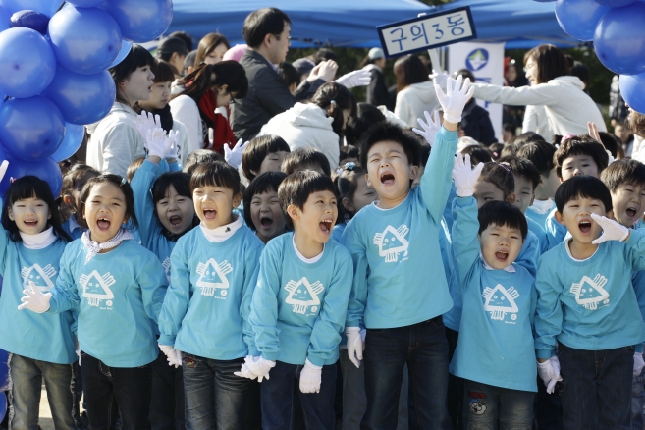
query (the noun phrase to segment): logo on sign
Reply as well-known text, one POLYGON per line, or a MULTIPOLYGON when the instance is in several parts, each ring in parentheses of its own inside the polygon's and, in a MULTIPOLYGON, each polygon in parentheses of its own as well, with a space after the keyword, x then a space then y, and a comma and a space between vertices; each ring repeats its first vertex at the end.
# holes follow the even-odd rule
POLYGON ((466 65, 469 70, 474 72, 480 70, 486 66, 488 62, 489 58, 489 53, 486 49, 478 48, 469 53, 466 59, 466 65))

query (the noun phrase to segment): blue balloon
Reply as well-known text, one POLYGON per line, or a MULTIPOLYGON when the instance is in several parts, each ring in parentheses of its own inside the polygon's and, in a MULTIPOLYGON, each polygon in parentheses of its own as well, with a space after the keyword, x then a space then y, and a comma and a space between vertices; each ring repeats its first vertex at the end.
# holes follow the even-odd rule
POLYGON ((136 42, 145 42, 153 40, 163 34, 172 22, 173 12, 172 0, 109 0, 99 7, 111 14, 121 28, 123 38, 136 42))
POLYGON ((107 70, 93 75, 83 75, 72 72, 59 65, 52 83, 42 94, 54 102, 62 113, 67 123, 79 125, 91 124, 97 122, 108 114, 116 98, 116 87, 113 79, 107 70))
POLYGON ((566 33, 575 38, 580 40, 587 41, 593 40, 596 27, 599 21, 610 8, 599 4, 593 0, 557 0, 555 8, 556 17, 560 25, 566 33))
POLYGON ((5 8, 0 6, 0 31, 3 31, 11 27, 11 18, 12 14, 8 12, 5 8))
POLYGON ((59 63, 66 68, 74 72, 84 74, 95 74, 108 68, 117 57, 121 49, 122 38, 120 29, 115 20, 105 11, 95 8, 77 8, 70 6, 55 14, 49 24, 48 32, 54 52, 59 63))
POLYGON ((65 131, 65 122, 62 114, 53 102, 43 96, 36 96, 23 99, 14 98, 0 106, 0 141, 11 156, 24 160, 31 161, 49 157, 57 150, 63 139, 65 131))
POLYGON ((626 103, 634 110, 645 115, 645 74, 630 76, 620 74, 619 83, 620 93, 626 103))
POLYGON ((133 43, 129 41, 124 39, 122 42, 121 50, 119 54, 112 64, 111 63, 110 68, 114 67, 119 64, 125 59, 132 49, 133 43))
POLYGON ((24 10, 30 10, 41 13, 51 18, 56 12, 61 5, 61 1, 57 0, 0 0, 0 4, 12 14, 24 10))
POLYGON ((62 174, 57 162, 50 157, 45 158, 37 161, 26 161, 8 156, 9 165, 6 173, 0 184, 0 195, 3 197, 10 186, 12 181, 27 176, 35 176, 48 183, 52 191, 54 198, 58 197, 62 188, 62 174))
POLYGON ((593 40, 596 54, 605 67, 618 74, 625 75, 637 75, 645 72, 645 4, 638 2, 622 8, 611 8, 598 23, 593 40))
POLYGON ((49 44, 42 35, 33 29, 25 28, 10 28, 0 33, 0 92, 7 95, 24 98, 36 95, 46 88, 53 79, 56 68, 56 60, 49 44))
POLYGON ((66 2, 70 4, 77 7, 86 8, 96 7, 100 5, 105 1, 103 0, 72 0, 66 2))
POLYGON ((82 142, 85 131, 84 127, 82 126, 71 124, 66 124, 66 130, 64 138, 58 149, 51 157, 54 161, 59 162, 63 161, 69 158, 77 152, 82 142))
POLYGON ((623 7, 631 4, 637 1, 638 0, 594 0, 600 4, 611 7, 623 7))
POLYGON ((8 372, 8 352, 4 350, 0 349, 0 392, 7 391, 9 383, 8 372))
POLYGON ((43 14, 33 11, 20 11, 12 15, 11 20, 11 27, 25 27, 33 29, 44 35, 47 33, 47 28, 50 18, 43 14))

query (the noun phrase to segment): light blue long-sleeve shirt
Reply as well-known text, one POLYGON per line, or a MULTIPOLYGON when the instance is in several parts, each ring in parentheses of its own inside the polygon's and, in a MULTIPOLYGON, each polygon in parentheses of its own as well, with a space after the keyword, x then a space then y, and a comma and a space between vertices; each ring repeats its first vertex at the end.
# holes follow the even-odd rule
POLYGON ((548 215, 545 222, 545 230, 548 240, 548 249, 551 249, 564 241, 567 234, 567 230, 565 226, 559 223, 555 217, 555 213, 557 212, 557 208, 554 208, 548 215))
POLYGON ((255 334, 256 347, 264 358, 299 365, 304 364, 306 357, 313 364, 319 366, 335 364, 338 359, 341 336, 345 323, 352 280, 351 258, 346 248, 337 242, 330 240, 325 245, 323 254, 318 261, 311 263, 303 261, 296 253, 294 242, 294 233, 286 233, 270 241, 266 246, 260 258, 260 269, 251 307, 250 322, 255 334))
POLYGON ((9 234, 0 227, 0 274, 4 279, 3 286, 0 296, 0 348, 32 359, 61 364, 68 364, 76 361, 75 315, 71 310, 59 314, 43 313, 39 314, 28 310, 18 310, 25 289, 29 289, 28 282, 33 282, 42 293, 47 293, 54 287, 60 270, 59 263, 67 242, 58 240, 41 249, 29 249, 21 242, 14 242, 9 239, 9 234))
POLYGON ((455 199, 454 209, 453 244, 456 257, 454 261, 457 270, 464 313, 468 317, 461 320, 457 348, 449 370, 458 377, 494 386, 515 390, 537 392, 537 387, 532 324, 537 298, 534 286, 534 279, 525 268, 515 263, 505 270, 496 270, 485 263, 480 255, 481 246, 478 239, 479 228, 477 202, 472 196, 455 199), (472 351, 477 351, 475 360, 472 351))
POLYGON ((171 283, 165 298, 159 320, 160 344, 172 346, 182 351, 213 359, 228 360, 239 358, 248 354, 257 355, 253 342, 253 333, 248 321, 251 298, 257 280, 258 264, 263 245, 251 230, 242 225, 231 237, 221 242, 210 242, 198 226, 179 240, 171 255, 172 268, 171 283))
POLYGON ((451 178, 458 135, 443 128, 438 133, 419 186, 409 191, 404 201, 394 208, 383 210, 373 204, 365 207, 348 223, 343 239, 351 254, 354 267, 354 277, 348 312, 347 327, 358 327, 362 320, 367 328, 392 328, 408 326, 433 318, 448 311, 453 305, 441 255, 439 236, 444 211, 450 191, 451 178))
POLYGON ((526 216, 528 231, 532 232, 536 236, 538 240, 539 246, 539 254, 541 255, 549 249, 549 240, 547 236, 546 232, 543 227, 539 225, 536 221, 527 216, 526 216))
POLYGON ((87 250, 79 239, 67 245, 60 261, 60 269, 55 288, 51 290, 52 295, 48 313, 54 314, 77 308, 79 312, 78 327, 78 342, 83 351, 113 367, 139 367, 151 362, 159 355, 151 320, 157 320, 167 286, 167 281, 162 267, 155 255, 132 240, 127 240, 108 252, 95 255, 85 264, 87 250))
POLYGON ((595 253, 585 260, 575 260, 570 254, 568 240, 543 254, 540 260, 536 282, 538 298, 535 322, 536 341, 535 345, 537 358, 548 358, 554 354, 558 341, 570 348, 590 350, 611 349, 640 344, 645 340, 645 327, 632 283, 632 272, 645 270, 645 230, 632 230, 627 241, 623 243, 614 241, 600 243, 595 253))

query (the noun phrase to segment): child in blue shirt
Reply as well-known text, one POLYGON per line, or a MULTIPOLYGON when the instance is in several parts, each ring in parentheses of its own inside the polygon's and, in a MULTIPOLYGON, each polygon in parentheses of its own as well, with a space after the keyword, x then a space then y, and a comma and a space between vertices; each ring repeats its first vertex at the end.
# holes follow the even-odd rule
POLYGON ((116 175, 102 175, 88 181, 81 194, 81 213, 89 229, 81 238, 66 247, 60 261, 60 271, 54 288, 47 294, 25 290, 24 307, 38 313, 47 312, 54 314, 78 308, 78 333, 85 404, 91 428, 109 428, 114 398, 117 402, 124 428, 144 428, 148 426, 148 411, 150 400, 151 364, 158 354, 152 320, 157 320, 167 285, 163 269, 156 256, 132 240, 132 234, 121 227, 130 220, 136 225, 133 191, 124 179, 116 175))
POLYGON ((632 273, 645 269, 645 231, 629 229, 604 216, 614 217, 611 193, 599 179, 591 176, 577 176, 565 181, 556 192, 557 221, 564 225, 572 237, 541 256, 536 283, 538 297, 535 320, 535 344, 539 375, 552 393, 556 383, 564 377, 563 403, 565 428, 629 428, 630 399, 635 347, 645 341, 645 327, 631 281, 632 273))
POLYGON ((241 169, 243 176, 249 183, 258 176, 267 172, 279 172, 283 161, 286 155, 291 152, 289 145, 283 138, 277 135, 266 134, 268 135, 258 136, 250 140, 243 150, 242 155, 241 169))
POLYGON ((473 187, 483 167, 481 163, 471 171, 469 156, 456 158, 453 174, 458 194, 454 207, 453 245, 464 313, 460 323, 458 345, 451 364, 451 372, 464 380, 464 394, 463 405, 464 429, 479 426, 490 428, 502 427, 531 428, 533 420, 533 401, 537 374, 532 358, 533 343, 532 326, 536 297, 533 278, 525 268, 512 262, 519 254, 528 231, 526 219, 519 209, 506 202, 490 201, 477 210, 477 201, 472 197, 473 187), (478 351, 475 361, 472 355, 473 349, 478 351))
MULTIPOLYGON (((35 428, 38 424, 38 407, 43 380, 48 393, 48 400, 55 426, 59 428, 76 428, 72 412, 74 401, 71 388, 73 375, 71 363, 76 362, 75 316, 70 310, 56 315, 19 311, 23 289, 47 293, 53 288, 59 271, 60 258, 70 238, 62 229, 58 212, 48 183, 29 175, 13 182, 5 195, 2 213, 2 230, 0 234, 0 274, 5 279, 0 297, 0 348, 11 353, 8 363, 12 382, 10 399, 13 411, 8 424, 13 428, 35 428)), ((6 160, 0 168, 3 176, 8 164, 6 160)))
POLYGON ((334 227, 332 234, 332 239, 340 242, 344 231, 349 221, 359 210, 377 200, 378 196, 374 188, 367 185, 366 172, 359 163, 348 162, 336 170, 332 176, 339 197, 338 202, 339 217, 338 222, 334 227))
POLYGON ((232 212, 239 204, 242 196, 239 172, 230 165, 220 162, 210 162, 194 168, 189 185, 195 212, 201 223, 179 239, 171 254, 171 285, 167 292, 159 319, 160 347, 171 363, 182 363, 186 400, 186 424, 188 428, 242 428, 244 397, 250 381, 236 377, 233 372, 239 369, 245 356, 253 352, 253 335, 248 320, 251 297, 256 282, 258 262, 263 244, 243 223, 241 218, 232 212))
POLYGON ((60 195, 57 200, 58 208, 63 228, 68 235, 74 240, 79 239, 86 228, 80 224, 77 215, 80 211, 80 196, 82 188, 89 179, 100 175, 100 173, 88 165, 76 164, 69 169, 64 175, 62 187, 60 195))
POLYGON ((526 217, 534 221, 544 229, 546 225, 546 219, 555 206, 553 199, 557 190, 561 183, 556 171, 555 165, 553 159, 557 149, 554 144, 541 141, 534 141, 525 144, 520 147, 515 154, 515 156, 529 160, 538 170, 540 177, 540 181, 539 185, 535 187, 535 197, 525 213, 526 217))
POLYGON ((251 351, 238 375, 261 381, 262 427, 266 430, 292 428, 294 415, 294 383, 298 382, 300 403, 307 428, 333 430, 335 426, 334 399, 336 391, 336 365, 339 355, 340 334, 345 324, 352 275, 350 255, 345 247, 329 239, 338 214, 334 185, 329 177, 310 171, 299 171, 286 178, 278 190, 282 209, 288 214, 287 222, 295 231, 275 238, 266 245, 260 258, 260 270, 251 305, 250 323, 255 334, 255 351, 251 351))
MULTIPOLYGON (((343 236, 351 254, 354 266, 354 277, 347 318, 348 354, 357 367, 364 356, 367 409, 362 425, 371 428, 394 429, 397 422, 397 408, 403 375, 404 364, 408 364, 409 376, 415 397, 415 408, 418 425, 423 428, 450 428, 446 402, 448 383, 448 346, 441 316, 453 306, 445 274, 439 241, 439 231, 450 189, 450 178, 457 141, 457 127, 463 107, 472 94, 468 79, 462 85, 460 76, 456 82, 449 78, 447 95, 436 85, 438 97, 444 109, 444 125, 436 136, 420 185, 410 190, 411 183, 417 175, 419 162, 419 141, 396 126, 381 123, 367 133, 361 145, 361 165, 367 167, 367 184, 375 189, 381 199, 376 203, 364 207, 348 224, 343 236), (361 325, 367 328, 364 355, 360 329, 361 325)), ((420 124, 426 130, 433 128, 421 120, 420 124)))
POLYGON ((279 171, 270 171, 261 174, 252 180, 248 187, 244 190, 243 197, 243 207, 244 219, 246 224, 264 244, 276 237, 286 232, 286 224, 285 215, 280 205, 278 194, 278 189, 283 180, 288 176, 284 173, 279 171))

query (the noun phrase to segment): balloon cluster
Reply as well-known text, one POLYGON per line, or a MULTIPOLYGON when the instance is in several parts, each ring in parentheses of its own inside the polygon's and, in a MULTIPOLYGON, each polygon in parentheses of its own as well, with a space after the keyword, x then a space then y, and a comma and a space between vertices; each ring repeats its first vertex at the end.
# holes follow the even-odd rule
MULTIPOLYGON (((566 33, 575 38, 584 41, 592 41, 598 58, 607 68, 619 75, 619 84, 622 97, 632 109, 645 114, 645 2, 641 0, 557 0, 555 8, 558 21, 560 25, 566 33)), ((535 0, 543 2, 552 0, 535 0)))
POLYGON ((62 188, 62 176, 57 163, 70 157, 79 149, 84 133, 84 125, 95 123, 108 114, 115 100, 116 88, 107 69, 120 63, 131 50, 133 42, 144 42, 152 40, 163 34, 172 21, 173 11, 172 0, 70 0, 61 4, 61 0, 0 0, 0 161, 7 159, 10 163, 6 175, 0 183, 0 195, 4 194, 13 179, 28 175, 38 176, 49 184, 56 197, 62 188))

